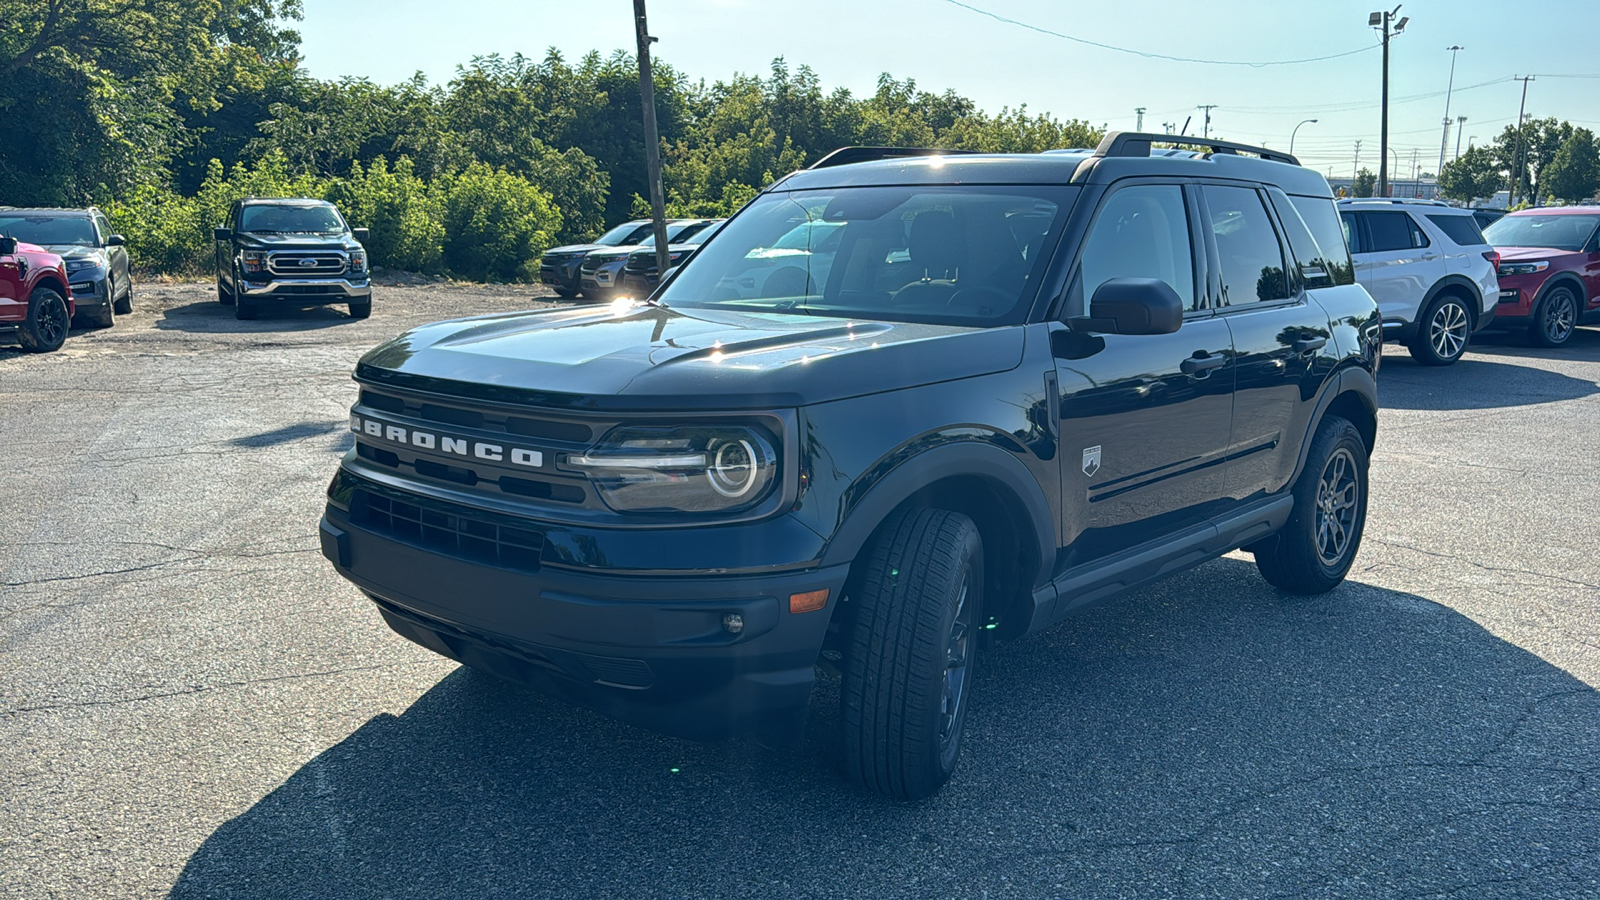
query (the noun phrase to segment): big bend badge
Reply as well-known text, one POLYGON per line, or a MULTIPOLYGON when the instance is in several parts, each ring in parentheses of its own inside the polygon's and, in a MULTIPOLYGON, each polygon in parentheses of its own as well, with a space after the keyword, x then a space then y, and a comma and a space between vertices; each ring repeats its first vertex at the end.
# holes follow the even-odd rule
POLYGON ((1082 470, 1086 476, 1093 477, 1098 471, 1101 465, 1102 448, 1099 444, 1093 447, 1085 448, 1082 452, 1082 470))

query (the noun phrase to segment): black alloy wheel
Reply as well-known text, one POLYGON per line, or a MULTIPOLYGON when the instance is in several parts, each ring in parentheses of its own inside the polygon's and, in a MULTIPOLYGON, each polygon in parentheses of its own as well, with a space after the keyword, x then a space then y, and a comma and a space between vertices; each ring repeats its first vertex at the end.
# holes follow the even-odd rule
POLYGON ((57 350, 63 345, 70 330, 71 318, 66 302, 59 293, 48 287, 38 287, 31 294, 27 316, 18 335, 19 341, 24 350, 31 352, 49 352, 57 350))
POLYGON ((1540 302, 1535 312, 1534 320, 1530 327, 1530 338, 1537 346, 1556 347, 1565 344, 1571 337, 1576 327, 1578 315, 1578 304, 1573 291, 1564 284, 1550 290, 1540 302))

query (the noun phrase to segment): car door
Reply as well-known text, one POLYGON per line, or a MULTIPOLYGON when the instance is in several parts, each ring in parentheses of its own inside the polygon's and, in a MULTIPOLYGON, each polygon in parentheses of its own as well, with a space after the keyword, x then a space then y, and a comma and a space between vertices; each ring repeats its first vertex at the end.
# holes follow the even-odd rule
POLYGON ((1219 283, 1213 290, 1223 298, 1218 316, 1229 325, 1235 353, 1236 377, 1231 440, 1225 468, 1226 495, 1241 500, 1281 491, 1292 477, 1318 386, 1327 368, 1319 352, 1332 336, 1326 313, 1308 297, 1291 245, 1298 242, 1308 265, 1318 258, 1314 241, 1286 195, 1270 193, 1251 186, 1208 184, 1202 190, 1207 218, 1212 226, 1206 237, 1219 283))
POLYGON ((1234 371, 1228 327, 1210 310, 1191 193, 1178 183, 1140 181, 1113 188, 1098 205, 1070 279, 1060 319, 1051 325, 1051 344, 1059 393, 1064 547, 1058 566, 1073 566, 1117 553, 1199 523, 1212 514, 1223 489, 1220 462, 1229 442, 1234 371), (1072 324, 1075 317, 1085 316, 1096 286, 1120 277, 1157 278, 1171 285, 1185 304, 1184 321, 1176 333, 1156 335, 1099 334, 1072 324))
POLYGON ((1445 265, 1439 251, 1407 212, 1395 210, 1362 210, 1343 213, 1352 218, 1361 231, 1356 259, 1357 278, 1378 303, 1384 322, 1414 322, 1419 314, 1422 301, 1429 289, 1445 275, 1445 265))

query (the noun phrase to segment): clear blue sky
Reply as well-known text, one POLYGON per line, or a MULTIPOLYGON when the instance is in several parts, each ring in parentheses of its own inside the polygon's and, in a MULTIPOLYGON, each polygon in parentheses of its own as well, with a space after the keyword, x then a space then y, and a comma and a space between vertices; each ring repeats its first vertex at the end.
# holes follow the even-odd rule
MULTIPOLYGON (((1126 130, 1135 127, 1134 107, 1146 107, 1146 131, 1195 115, 1191 133, 1201 132, 1200 104, 1213 104, 1213 132, 1287 150, 1291 129, 1303 118, 1320 120, 1300 128, 1294 149, 1305 163, 1341 176, 1351 173, 1355 140, 1362 140, 1361 163, 1376 170, 1379 121, 1380 51, 1302 65, 1255 68, 1155 60, 1079 44, 1000 22, 943 0, 652 0, 649 19, 658 56, 694 78, 712 82, 739 72, 764 74, 775 56, 815 68, 827 89, 842 85, 858 95, 872 93, 878 74, 886 71, 934 92, 952 88, 991 112, 1009 104, 1126 130)), ((1392 45, 1390 132, 1402 175, 1410 175, 1414 149, 1424 171, 1433 171, 1438 159, 1452 44, 1460 44, 1450 116, 1468 116, 1464 136, 1488 140, 1516 118, 1521 86, 1511 75, 1600 75, 1593 0, 1534 0, 1515 5, 1485 0, 1409 0, 1400 11, 1412 21, 1392 45)), ((388 84, 420 72, 442 83, 474 55, 522 53, 536 58, 554 46, 569 58, 633 46, 631 0, 465 0, 453 4, 419 0, 306 0, 302 51, 306 68, 316 77, 362 76, 388 84)), ((969 5, 1049 30, 1157 54, 1210 59, 1265 61, 1321 56, 1376 45, 1376 35, 1366 24, 1373 0, 1185 2, 1066 3, 1049 0, 962 0, 969 5)), ((1539 77, 1528 90, 1528 113, 1556 117, 1600 131, 1600 78, 1539 77)))

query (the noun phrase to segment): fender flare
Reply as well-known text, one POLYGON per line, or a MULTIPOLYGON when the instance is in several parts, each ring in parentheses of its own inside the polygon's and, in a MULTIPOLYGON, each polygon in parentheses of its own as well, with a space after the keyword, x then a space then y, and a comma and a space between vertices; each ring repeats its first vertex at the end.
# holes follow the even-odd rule
POLYGON ((1379 407, 1376 381, 1373 375, 1365 369, 1355 366, 1347 366, 1327 381, 1309 422, 1307 430, 1301 443, 1291 485, 1297 482, 1304 468, 1313 439, 1328 410, 1337 398, 1348 393, 1354 393, 1364 400, 1375 415, 1379 407))
POLYGON ((827 545, 820 561, 822 567, 850 563, 858 556, 880 524, 900 505, 936 481, 957 476, 977 477, 1012 495, 1019 503, 1034 532, 1040 569, 1027 580, 1030 588, 1047 582, 1056 554, 1056 529, 1052 509, 1038 480, 1014 455, 989 442, 967 439, 938 445, 901 462, 885 474, 853 505, 827 545))

